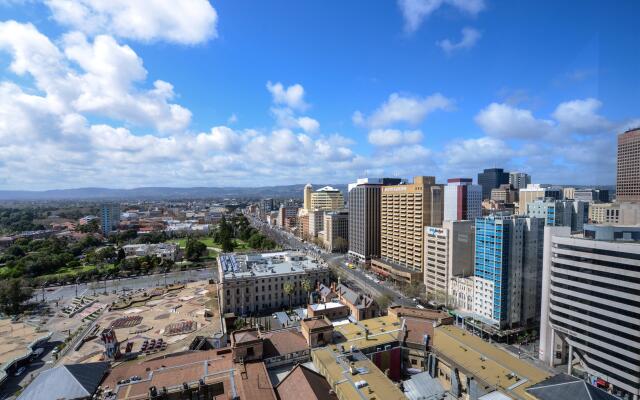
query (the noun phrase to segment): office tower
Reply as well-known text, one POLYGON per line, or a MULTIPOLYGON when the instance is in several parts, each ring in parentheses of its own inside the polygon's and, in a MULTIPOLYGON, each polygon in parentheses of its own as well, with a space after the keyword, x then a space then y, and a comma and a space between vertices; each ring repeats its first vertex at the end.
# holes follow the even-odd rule
POLYGON ((527 185, 531 183, 531 176, 528 174, 520 172, 509 172, 509 185, 516 190, 527 187, 527 185))
POLYGON ((486 169, 481 173, 478 174, 478 183, 482 188, 482 199, 489 199, 491 195, 491 189, 499 188, 503 184, 509 184, 509 173, 500 168, 492 168, 490 169, 486 169))
POLYGON ((309 211, 312 209, 311 206, 312 201, 311 200, 313 188, 311 184, 309 183, 305 185, 303 195, 303 209, 309 211))
POLYGON ((366 262, 372 258, 380 256, 380 217, 381 185, 367 184, 354 186, 349 193, 349 200, 348 204, 349 216, 349 254, 356 256, 362 261, 366 262))
POLYGON ((587 372, 589 381, 610 385, 613 393, 625 398, 639 399, 640 393, 640 227, 586 225, 583 235, 571 235, 567 227, 545 227, 544 246, 543 279, 539 358, 550 365, 568 364, 569 374, 574 364, 579 363, 581 369, 587 372))
POLYGON ((609 201, 609 191, 604 189, 595 189, 587 188, 585 189, 577 189, 576 188, 573 199, 588 202, 598 202, 605 203, 609 201))
POLYGON ((520 215, 525 215, 527 212, 527 204, 539 199, 552 198, 558 200, 563 199, 564 191, 562 188, 554 187, 544 187, 538 184, 530 184, 525 188, 519 190, 518 211, 520 215))
POLYGON ((321 232, 324 228, 324 210, 315 210, 308 213, 309 223, 309 234, 311 238, 317 237, 319 232, 321 232))
POLYGON ((271 198, 266 198, 261 200, 261 211, 265 214, 267 214, 275 210, 274 200, 271 198))
POLYGON ((539 317, 540 294, 542 265, 542 239, 544 223, 542 219, 498 214, 476 219, 475 226, 475 279, 474 312, 493 321, 496 329, 508 329, 533 326, 539 317))
POLYGON ((563 190, 563 198, 568 200, 572 200, 575 199, 575 193, 576 189, 572 187, 564 187, 563 190))
POLYGON ((402 282, 422 282, 424 231, 425 226, 440 226, 443 208, 442 193, 442 185, 435 184, 435 177, 429 176, 417 176, 412 184, 385 186, 381 187, 381 253, 380 258, 374 258, 371 263, 372 269, 381 274, 402 282))
POLYGON ((396 178, 362 178, 349 185, 349 199, 348 203, 349 219, 349 254, 357 257, 360 261, 367 262, 373 257, 380 257, 380 222, 381 186, 388 185, 399 185, 403 180, 396 178))
POLYGON ((120 220, 120 205, 115 203, 110 203, 108 204, 103 204, 101 210, 101 230, 104 236, 108 236, 114 229, 116 229, 120 220))
POLYGON ((473 275, 474 267, 474 221, 467 220, 463 221, 457 221, 445 220, 442 227, 425 227, 425 233, 424 282, 427 295, 440 304, 448 304, 447 294, 450 292, 449 288, 451 277, 467 277, 473 275))
POLYGON ((324 186, 326 187, 321 188, 316 191, 311 193, 311 209, 316 210, 316 209, 328 211, 337 210, 344 208, 344 199, 342 194, 339 189, 334 188, 329 186, 324 186))
POLYGON ((511 204, 516 202, 518 197, 518 191, 512 188, 511 184, 502 184, 499 188, 491 190, 491 200, 504 203, 511 204))
POLYGON ((640 128, 635 128, 618 135, 617 173, 616 192, 616 200, 620 202, 640 202, 640 128))
POLYGON ((324 218, 324 236, 326 249, 332 252, 342 252, 348 250, 349 236, 348 232, 349 218, 348 211, 344 210, 339 211, 333 211, 325 213, 324 218))
POLYGON ((619 203, 593 203, 589 204, 589 221, 593 223, 606 224, 610 224, 633 225, 640 224, 640 203, 619 203))
POLYGON ((546 226, 567 226, 571 227, 574 217, 574 201, 558 200, 551 198, 537 199, 527 204, 527 211, 526 215, 530 217, 540 218, 544 220, 546 226))
POLYGON ((448 182, 444 189, 445 193, 444 206, 444 220, 456 221, 459 220, 473 220, 478 217, 482 216, 482 186, 472 184, 472 179, 468 178, 451 178, 448 182))
POLYGON ((277 222, 278 226, 285 228, 292 225, 291 219, 295 219, 298 213, 298 208, 294 206, 289 206, 281 205, 278 211, 277 222))

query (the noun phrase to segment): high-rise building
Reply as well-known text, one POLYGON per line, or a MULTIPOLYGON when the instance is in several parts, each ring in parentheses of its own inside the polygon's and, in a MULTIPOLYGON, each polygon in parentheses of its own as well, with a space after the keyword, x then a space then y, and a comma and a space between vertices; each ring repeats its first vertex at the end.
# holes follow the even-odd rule
POLYGON ((530 184, 525 188, 519 190, 518 211, 519 215, 525 215, 527 212, 527 204, 539 199, 552 198, 558 200, 563 199, 564 191, 562 188, 554 187, 544 187, 538 184, 530 184))
POLYGON ((261 200, 260 206, 262 213, 266 215, 267 214, 275 210, 274 198, 266 198, 261 200))
POLYGON ((363 178, 354 183, 348 185, 349 189, 349 199, 348 203, 349 219, 349 254, 356 257, 361 261, 368 262, 371 258, 380 256, 380 220, 381 186, 386 185, 397 185, 401 183, 402 179, 392 178, 363 178))
POLYGON ((339 210, 344 208, 344 199, 342 194, 339 189, 334 188, 330 186, 326 186, 321 188, 316 191, 311 193, 311 209, 316 210, 316 209, 328 211, 339 210))
POLYGON ((315 210, 308 213, 309 223, 309 235, 312 239, 318 236, 319 232, 323 231, 324 227, 324 210, 315 210))
POLYGON ((527 185, 531 183, 531 175, 521 172, 509 172, 509 185, 516 190, 527 187, 527 185))
POLYGON ((589 375, 588 380, 607 387, 622 398, 640 399, 640 227, 604 226, 586 224, 582 235, 571 235, 567 227, 546 227, 545 232, 539 358, 550 365, 567 364, 569 374, 576 363, 589 375))
POLYGON ((588 220, 593 223, 604 224, 610 224, 633 225, 640 224, 640 203, 593 203, 589 204, 589 215, 588 220))
POLYGON ((575 199, 575 193, 576 189, 572 187, 564 187, 563 190, 563 198, 569 200, 575 199))
POLYGON ((609 191, 605 189, 598 189, 585 188, 581 189, 575 189, 574 195, 573 199, 591 203, 594 202, 598 202, 605 203, 609 201, 609 191))
POLYGON ((476 219, 475 226, 475 274, 474 312, 492 321, 498 329, 525 327, 534 325, 538 319, 541 292, 542 250, 544 219, 506 215, 493 215, 476 219))
POLYGON ((463 221, 455 221, 445 220, 442 227, 425 227, 425 233, 424 282, 427 294, 437 302, 443 304, 447 303, 447 295, 450 291, 449 285, 452 277, 467 277, 473 275, 474 267, 474 221, 467 220, 463 221))
POLYGON ((618 135, 617 173, 616 190, 616 200, 620 202, 640 202, 640 128, 635 128, 618 135))
POLYGON ((278 211, 277 222, 278 226, 283 227, 287 227, 289 223, 288 220, 297 216, 298 212, 298 208, 294 206, 289 206, 281 205, 278 211))
POLYGON ((472 184, 472 179, 468 178, 451 178, 448 182, 444 189, 445 196, 444 203, 444 220, 454 221, 461 220, 473 220, 478 217, 482 216, 482 186, 472 184))
POLYGON ((108 204, 103 204, 101 208, 101 230, 104 236, 108 236, 113 230, 117 228, 121 216, 120 205, 115 203, 110 203, 108 204))
POLYGON ((324 218, 324 233, 325 245, 328 251, 333 252, 342 252, 348 250, 349 231, 348 233, 349 218, 348 211, 344 210, 339 211, 333 211, 325 213, 324 218))
POLYGON ((491 195, 491 190, 500 187, 500 185, 509 183, 509 173, 504 171, 502 168, 493 168, 489 169, 486 169, 481 173, 478 174, 478 183, 482 188, 482 199, 489 199, 491 195))
POLYGON ((545 222, 545 226, 566 226, 571 227, 573 232, 582 230, 584 223, 588 221, 588 203, 577 200, 556 200, 551 198, 536 200, 527 204, 527 216, 531 217, 542 218, 545 222))
POLYGON ((491 190, 491 200, 498 202, 504 203, 511 204, 516 202, 518 197, 518 190, 513 189, 512 184, 502 184, 499 188, 491 190))
POLYGON ((312 209, 311 206, 312 200, 311 200, 313 188, 311 184, 309 183, 305 185, 303 195, 303 209, 309 211, 312 209))
POLYGON ((385 186, 381 187, 381 253, 380 258, 374 258, 371 263, 372 269, 395 280, 405 282, 422 282, 423 254, 424 242, 423 238, 425 226, 438 226, 442 225, 443 201, 442 185, 435 184, 435 176, 417 176, 412 184, 385 186))

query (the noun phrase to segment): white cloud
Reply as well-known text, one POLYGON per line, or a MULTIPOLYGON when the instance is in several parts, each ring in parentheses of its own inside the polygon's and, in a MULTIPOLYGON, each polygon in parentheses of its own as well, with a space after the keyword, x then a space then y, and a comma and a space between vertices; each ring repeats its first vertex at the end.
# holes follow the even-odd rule
POLYGON ((172 0, 49 0, 44 1, 51 10, 53 17, 57 22, 90 35, 106 33, 123 38, 144 41, 153 41, 160 40, 182 44, 197 44, 217 36, 216 27, 218 17, 216 11, 207 0, 180 0, 179 4, 172 0))
POLYGON ((462 12, 472 16, 475 16, 485 8, 484 0, 397 0, 405 21, 405 31, 411 33, 416 31, 420 26, 424 20, 441 7, 445 5, 453 7, 462 12))
POLYGON ((455 51, 463 49, 469 49, 473 47, 478 41, 482 36, 481 32, 473 28, 466 27, 461 30, 462 37, 460 41, 456 43, 449 39, 445 39, 441 41, 437 42, 437 45, 443 49, 448 55, 455 51))
POLYGON ((308 106, 304 100, 304 89, 302 85, 296 84, 289 86, 285 88, 280 81, 274 84, 269 80, 266 85, 267 88, 272 95, 274 103, 284 105, 295 110, 305 110, 308 106))
POLYGON ((368 133, 368 139, 370 143, 376 146, 382 147, 412 144, 416 144, 422 141, 423 135, 420 130, 414 130, 402 131, 395 129, 375 129, 368 133))
POLYGON ((316 133, 319 131, 320 125, 318 121, 314 119, 309 117, 304 116, 297 119, 298 124, 305 132, 310 133, 316 133))
POLYGON ((458 167, 475 167, 479 169, 488 165, 500 165, 507 162, 511 158, 517 154, 503 141, 499 139, 490 137, 482 137, 474 139, 455 140, 446 145, 444 153, 444 158, 449 166, 458 167))
POLYGON ((367 118, 360 111, 356 111, 353 115, 352 120, 359 125, 365 125, 374 128, 380 128, 389 126, 398 123, 405 123, 415 126, 422 122, 427 115, 435 111, 440 110, 449 111, 453 109, 453 101, 438 93, 423 98, 414 96, 406 96, 396 93, 392 93, 386 101, 367 118))
POLYGON ((526 138, 541 137, 549 133, 554 126, 552 121, 536 119, 529 110, 516 108, 507 104, 491 103, 489 106, 479 112, 475 118, 475 122, 488 134, 495 137, 504 138, 526 138))
POLYGON ((232 113, 227 120, 227 123, 230 124, 234 124, 238 122, 238 117, 236 113, 232 113))
POLYGON ((573 100, 559 104, 552 115, 558 122, 563 129, 568 131, 584 133, 603 133, 609 131, 613 128, 613 124, 605 118, 597 113, 602 104, 598 99, 591 98, 580 100, 573 100))

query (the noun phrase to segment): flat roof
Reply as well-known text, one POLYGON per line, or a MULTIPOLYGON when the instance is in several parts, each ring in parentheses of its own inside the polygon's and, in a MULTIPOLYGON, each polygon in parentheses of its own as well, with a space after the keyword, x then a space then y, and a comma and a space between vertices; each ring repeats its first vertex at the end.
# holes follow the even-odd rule
POLYGON ((342 340, 336 338, 336 342, 348 349, 352 345, 359 349, 364 349, 375 346, 380 346, 397 341, 399 333, 402 331, 402 322, 395 317, 387 315, 388 316, 379 317, 341 325, 334 326, 334 332, 338 333, 342 336, 342 340), (368 339, 365 332, 365 328, 369 330, 368 339))
POLYGON ((486 385, 485 389, 490 390, 496 389, 519 399, 529 399, 530 395, 526 393, 525 389, 546 379, 551 375, 547 372, 511 355, 505 351, 457 327, 448 325, 437 327, 434 331, 433 350, 440 356, 464 370, 465 374, 470 374, 486 385))
POLYGON ((311 309, 315 311, 320 310, 332 309, 335 308, 346 307, 345 305, 339 302, 335 302, 331 301, 333 302, 319 303, 315 303, 308 306, 312 308, 311 309))
POLYGON ((402 391, 374 364, 367 358, 356 352, 354 357, 349 360, 350 352, 343 353, 334 345, 312 350, 312 359, 321 374, 325 377, 340 399, 382 399, 387 400, 406 399, 402 391), (366 386, 357 389, 356 382, 366 381, 366 386), (353 374, 349 371, 351 364, 358 373, 353 374))
POLYGON ((277 253, 249 254, 245 255, 235 254, 223 254, 218 257, 218 262, 219 268, 223 274, 225 280, 234 279, 256 277, 271 277, 289 274, 298 274, 312 271, 327 270, 329 268, 318 263, 312 258, 301 253, 291 252, 279 252, 277 253))

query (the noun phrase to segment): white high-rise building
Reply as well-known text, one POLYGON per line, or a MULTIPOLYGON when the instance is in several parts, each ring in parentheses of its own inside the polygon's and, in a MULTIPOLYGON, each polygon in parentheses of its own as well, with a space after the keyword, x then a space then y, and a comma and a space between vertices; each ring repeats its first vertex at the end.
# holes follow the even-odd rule
POLYGON ((595 225, 585 224, 583 234, 571 236, 569 227, 546 227, 544 237, 540 338, 539 358, 550 365, 567 364, 570 374, 574 365, 579 364, 582 370, 587 372, 591 381, 596 381, 622 398, 640 399, 640 226, 595 225))
POLYGON ((448 180, 448 184, 445 187, 444 212, 443 219, 451 221, 468 220, 473 220, 478 217, 482 217, 482 186, 472 184, 472 179, 468 178, 453 178, 448 180))

